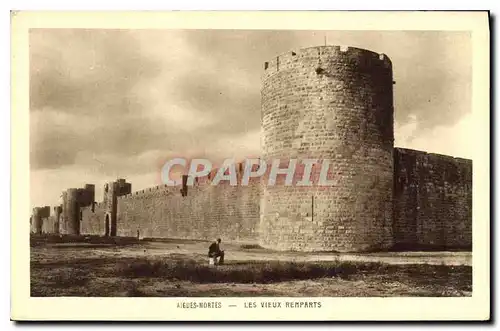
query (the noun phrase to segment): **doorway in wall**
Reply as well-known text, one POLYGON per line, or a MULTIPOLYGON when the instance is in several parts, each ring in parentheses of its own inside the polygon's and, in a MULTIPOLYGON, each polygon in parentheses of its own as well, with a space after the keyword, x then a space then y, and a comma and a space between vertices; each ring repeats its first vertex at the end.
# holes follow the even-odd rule
POLYGON ((110 221, 109 214, 106 214, 105 219, 105 237, 110 236, 110 221))

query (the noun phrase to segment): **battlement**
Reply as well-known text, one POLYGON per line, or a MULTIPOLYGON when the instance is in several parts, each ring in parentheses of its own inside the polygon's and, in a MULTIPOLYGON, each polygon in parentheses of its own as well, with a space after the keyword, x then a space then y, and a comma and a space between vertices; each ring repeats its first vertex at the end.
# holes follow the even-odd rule
MULTIPOLYGON (((213 187, 212 183, 219 169, 215 168, 206 176, 194 179, 194 186, 187 185, 187 175, 184 174, 183 185, 175 186, 171 186, 164 184, 151 187, 140 190, 116 197, 119 200, 134 198, 141 198, 161 195, 168 196, 186 196, 189 194, 197 194, 200 190, 203 191, 208 188, 213 187)), ((240 186, 241 179, 243 175, 245 165, 244 162, 235 163, 236 176, 238 185, 235 186, 240 186)), ((223 188, 231 186, 228 180, 225 180, 220 182, 217 186, 223 188)), ((258 178, 253 177, 249 179, 249 185, 251 185, 259 182, 258 178)), ((253 165, 252 170, 255 171, 258 167, 258 165, 253 165)))
POLYGON ((41 218, 46 218, 50 216, 51 214, 51 210, 50 206, 45 206, 43 207, 37 207, 33 208, 33 215, 37 216, 41 218))
POLYGON ((103 193, 107 194, 108 190, 108 188, 111 189, 112 193, 116 195, 117 197, 125 195, 130 194, 132 190, 132 186, 131 183, 127 183, 125 179, 120 178, 113 182, 112 182, 105 184, 105 192, 103 193))
POLYGON ((335 45, 337 46, 318 46, 300 49, 295 51, 290 51, 279 55, 264 63, 264 73, 262 79, 265 80, 280 71, 309 64, 316 63, 320 66, 335 58, 339 61, 349 62, 368 67, 372 67, 381 66, 386 69, 392 70, 392 63, 388 56, 382 53, 377 53, 369 50, 353 47, 335 45))
POLYGON ((55 206, 51 208, 51 206, 35 207, 33 208, 32 215, 43 219, 43 218, 47 218, 53 216, 58 216, 62 211, 62 206, 58 205, 60 206, 55 206))
POLYGON ((181 195, 179 186, 158 185, 156 186, 155 186, 129 193, 117 197, 118 200, 126 199, 131 198, 141 198, 141 197, 154 195, 161 194, 170 194, 168 193, 177 194, 181 195))
MULTIPOLYGON (((211 185, 219 170, 219 168, 215 168, 210 171, 210 173, 206 176, 195 179, 195 185, 202 186, 211 185)), ((236 175, 238 185, 240 185, 242 177, 243 177, 245 169, 245 162, 235 162, 234 164, 236 175)), ((255 171, 259 169, 259 165, 253 163, 251 171, 255 171)), ((229 180, 223 180, 217 185, 229 185, 229 180)), ((249 183, 259 181, 259 179, 254 177, 249 178, 249 183)), ((226 169, 225 174, 229 174, 229 169, 226 169)))
POLYGON ((423 157, 425 156, 434 158, 449 162, 460 163, 468 165, 472 165, 472 160, 459 157, 455 157, 453 156, 435 153, 431 153, 423 151, 404 148, 395 147, 394 150, 400 154, 407 155, 411 155, 417 157, 423 157))
POLYGON ((89 206, 95 201, 95 185, 91 184, 86 184, 84 188, 69 188, 63 192, 63 199, 68 199, 72 201, 76 201, 80 207, 89 206))

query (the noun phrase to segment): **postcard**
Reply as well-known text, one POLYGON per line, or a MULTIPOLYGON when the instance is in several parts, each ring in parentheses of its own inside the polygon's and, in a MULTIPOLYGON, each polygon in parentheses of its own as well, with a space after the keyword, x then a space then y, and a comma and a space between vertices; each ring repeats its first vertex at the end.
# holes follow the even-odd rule
POLYGON ((21 321, 107 320, 126 321, 271 321, 489 320, 490 316, 489 93, 489 12, 371 12, 366 11, 325 12, 19 12, 12 12, 12 276, 11 319, 21 321))

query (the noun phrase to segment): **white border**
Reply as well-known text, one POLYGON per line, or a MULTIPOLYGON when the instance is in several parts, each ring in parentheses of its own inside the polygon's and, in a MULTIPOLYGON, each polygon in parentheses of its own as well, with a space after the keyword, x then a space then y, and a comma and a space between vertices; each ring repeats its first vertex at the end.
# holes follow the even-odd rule
MULTIPOLYGON (((12 143, 13 148, 12 161, 12 271, 11 317, 18 320, 27 319, 47 320, 54 319, 68 320, 81 319, 158 320, 253 320, 297 319, 302 320, 426 320, 484 319, 489 317, 489 172, 489 93, 488 88, 489 62, 488 35, 484 28, 484 19, 473 13, 466 17, 461 13, 404 12, 386 13, 378 12, 368 13, 288 12, 277 20, 276 13, 232 13, 212 12, 208 17, 206 13, 149 13, 143 12, 114 14, 96 13, 47 13, 40 15, 24 12, 13 20, 16 31, 12 34, 15 52, 12 60, 13 78, 12 143), (176 298, 29 298, 29 264, 28 223, 19 220, 29 219, 29 209, 23 204, 29 191, 27 152, 27 134, 28 130, 26 86, 27 76, 26 28, 31 27, 89 27, 112 28, 121 27, 146 28, 186 28, 186 23, 191 28, 222 27, 246 28, 275 29, 294 29, 303 28, 305 22, 308 29, 376 30, 472 30, 474 55, 473 94, 473 113, 478 125, 474 133, 467 133, 478 142, 474 163, 473 187, 474 201, 473 242, 474 260, 473 297, 466 298, 323 298, 324 308, 310 311, 301 310, 259 311, 250 312, 239 308, 230 312, 226 310, 189 311, 174 309, 176 298)), ((249 298, 222 298, 226 302, 243 302, 249 298)))

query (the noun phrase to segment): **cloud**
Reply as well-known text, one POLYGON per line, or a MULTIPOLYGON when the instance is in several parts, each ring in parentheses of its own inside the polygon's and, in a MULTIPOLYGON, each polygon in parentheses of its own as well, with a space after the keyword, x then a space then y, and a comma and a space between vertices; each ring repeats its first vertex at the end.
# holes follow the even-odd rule
MULTIPOLYGON (((70 166, 68 167, 62 167, 56 170, 52 169, 36 170, 32 171, 30 177, 30 203, 32 207, 37 206, 55 206, 61 204, 61 193, 68 188, 77 188, 82 187, 86 184, 95 184, 95 197, 96 201, 102 201, 104 184, 116 178, 111 178, 105 175, 100 175, 92 170, 79 167, 70 166)), ((131 183, 133 191, 141 190, 150 187, 161 184, 160 178, 158 172, 154 171, 149 173, 133 174, 126 177, 127 181, 131 183)))
POLYGON ((30 32, 30 110, 35 111, 40 111, 48 107, 64 112, 83 114, 91 114, 100 113, 100 117, 108 117, 119 114, 123 115, 132 113, 141 108, 140 100, 132 92, 137 82, 154 77, 160 69, 159 63, 149 58, 141 56, 140 49, 130 32, 113 30, 58 30, 35 29, 30 32))
POLYGON ((473 139, 470 139, 470 132, 475 132, 477 128, 473 115, 470 113, 463 117, 455 124, 451 126, 437 126, 430 129, 421 130, 415 116, 408 122, 401 125, 396 125, 395 130, 395 146, 435 153, 471 159, 473 159, 475 154, 475 148, 473 139))
POLYGON ((223 159, 227 159, 232 158, 236 161, 240 161, 247 158, 258 157, 261 155, 261 130, 254 130, 229 139, 228 137, 219 139, 212 147, 211 150, 214 157, 219 161, 223 159))

